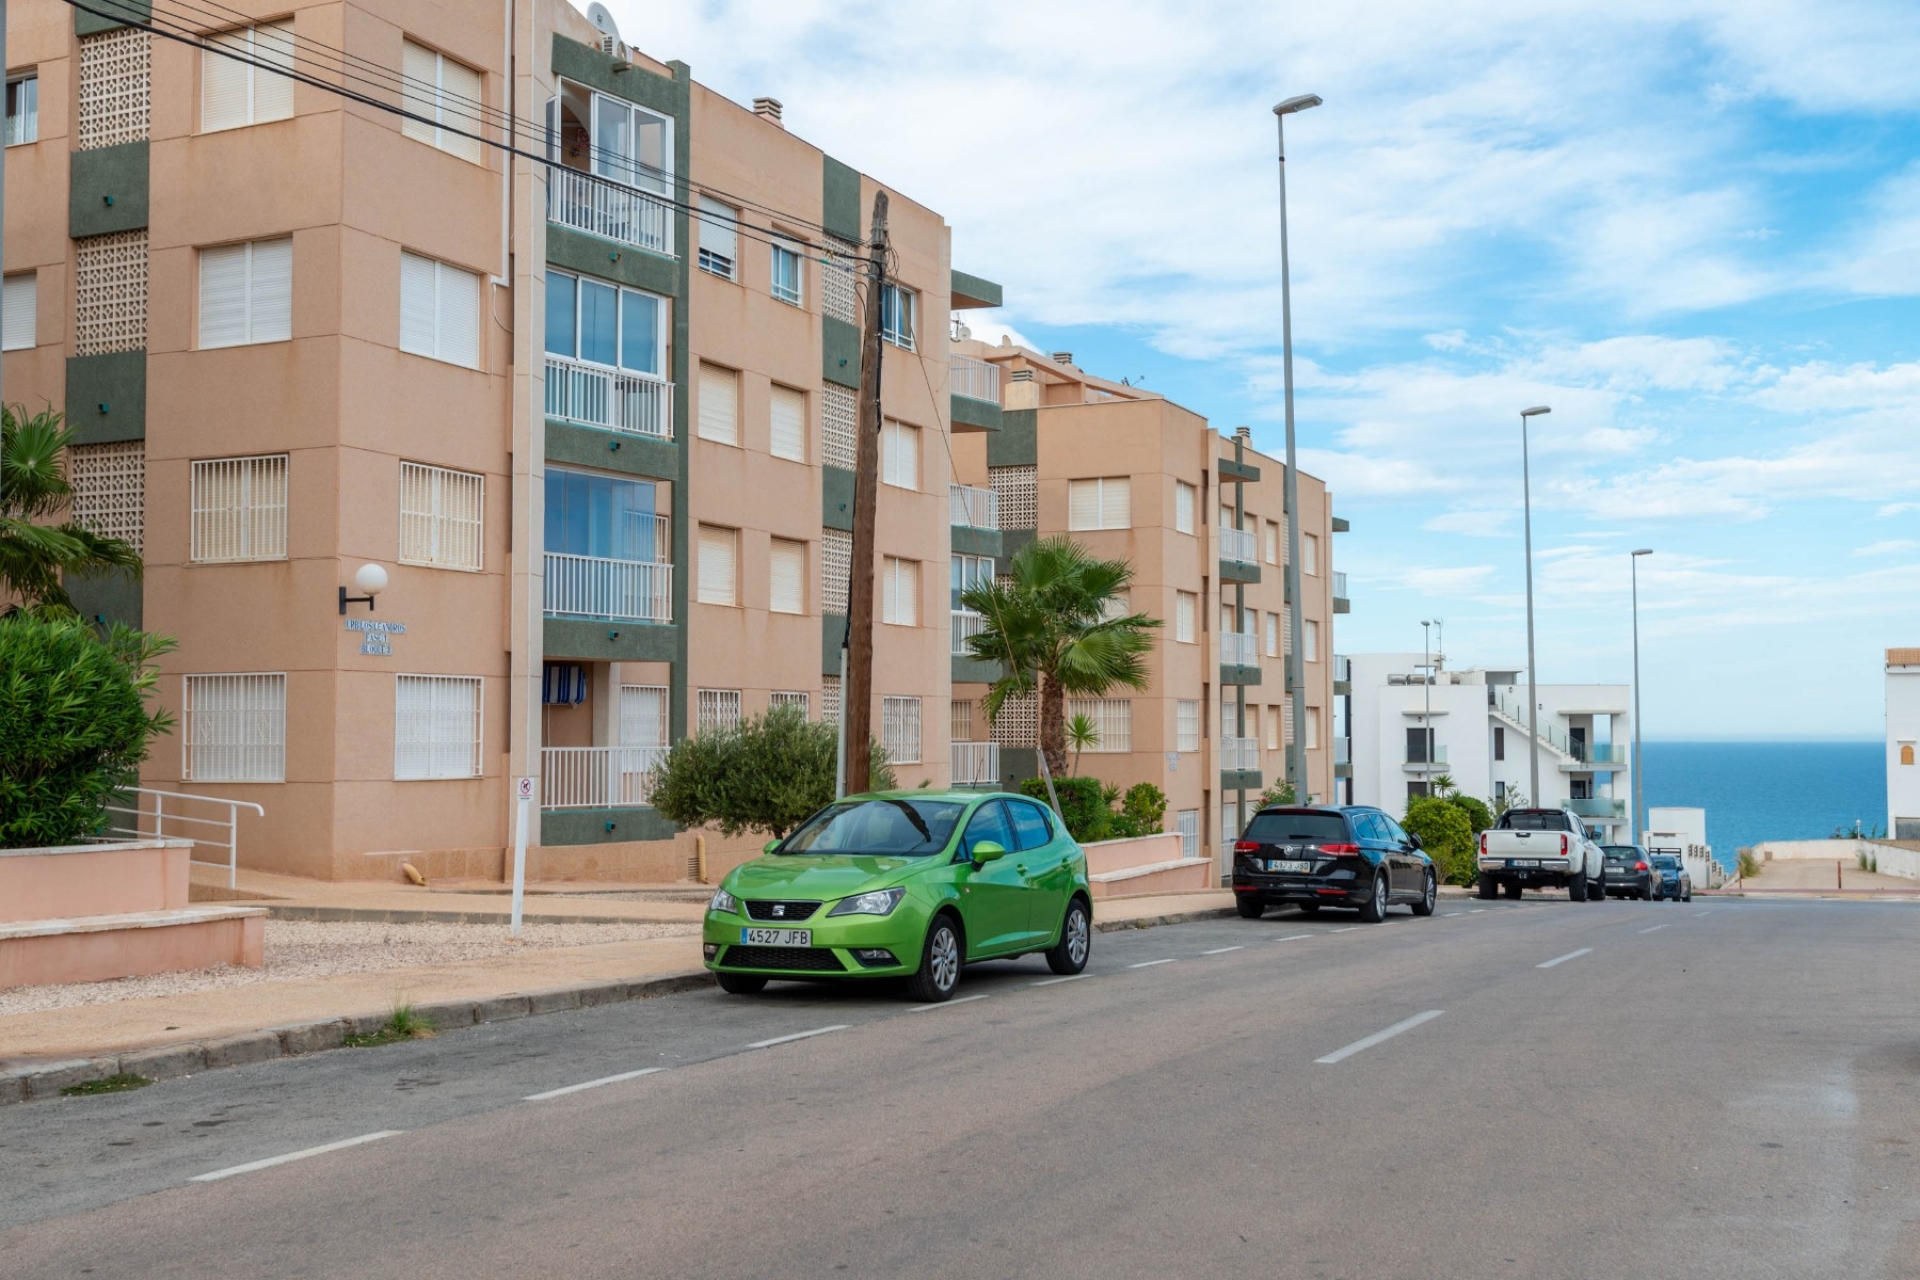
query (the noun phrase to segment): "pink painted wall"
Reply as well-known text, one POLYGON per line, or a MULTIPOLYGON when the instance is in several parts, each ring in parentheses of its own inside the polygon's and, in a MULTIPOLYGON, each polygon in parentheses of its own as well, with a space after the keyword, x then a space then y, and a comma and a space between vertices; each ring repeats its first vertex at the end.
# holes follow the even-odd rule
POLYGON ((188 906, 190 845, 182 841, 68 847, 57 849, 0 851, 0 923, 180 909, 188 906))

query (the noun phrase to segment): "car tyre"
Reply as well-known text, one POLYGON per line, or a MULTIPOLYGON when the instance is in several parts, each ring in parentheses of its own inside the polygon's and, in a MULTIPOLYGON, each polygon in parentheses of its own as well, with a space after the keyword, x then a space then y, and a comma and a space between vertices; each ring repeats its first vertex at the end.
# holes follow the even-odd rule
POLYGON ((1570 901, 1577 902, 1584 902, 1589 900, 1589 889, 1588 882, 1583 874, 1577 874, 1568 882, 1568 888, 1570 901))
POLYGON ((1497 895, 1499 885, 1493 877, 1485 873, 1480 873, 1477 880, 1476 889, 1476 896, 1483 900, 1493 900, 1497 895))
POLYGON ((1260 919, 1264 914, 1266 904, 1251 895, 1237 895, 1235 903, 1238 915, 1245 919, 1260 919))
POLYGON ((734 995, 751 995, 762 991, 770 981, 766 976, 723 972, 716 973, 719 987, 726 993, 734 995))
POLYGON ((1434 914, 1437 903, 1437 877, 1435 871, 1429 870, 1425 874, 1422 895, 1419 901, 1413 905, 1413 915, 1421 917, 1429 917, 1434 914))
POLYGON ((1517 900, 1523 896, 1523 886, 1518 883, 1506 883, 1501 886, 1504 896, 1509 899, 1517 900))
POLYGON ((1320 909, 1320 904, 1311 902, 1296 904, 1299 911, 1304 915, 1309 916, 1313 916, 1317 915, 1320 909))
POLYGON ((1599 901, 1603 902, 1608 898, 1603 883, 1596 885, 1590 885, 1589 890, 1588 901, 1591 902, 1599 901))
POLYGON ((1389 889, 1386 875, 1382 872, 1376 872, 1368 899, 1360 909, 1360 918, 1364 923, 1375 924, 1384 921, 1389 901, 1389 889))
POLYGON ((1070 901, 1063 921, 1059 941, 1044 954, 1052 972, 1057 975, 1069 976, 1078 974, 1084 970, 1089 960, 1092 927, 1088 907, 1084 901, 1077 897, 1070 901))
POLYGON ((941 913, 933 918, 923 943, 922 956, 918 971, 907 980, 908 993, 914 1000, 925 1003, 943 1002, 951 998, 958 984, 962 962, 962 953, 959 928, 951 915, 941 913))

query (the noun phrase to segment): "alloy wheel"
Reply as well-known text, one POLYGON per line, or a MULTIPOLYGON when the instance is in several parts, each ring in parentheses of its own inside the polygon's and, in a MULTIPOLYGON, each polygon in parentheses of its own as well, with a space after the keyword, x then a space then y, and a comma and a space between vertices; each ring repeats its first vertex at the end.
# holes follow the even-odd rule
POLYGON ((957 940, 950 925, 941 923, 937 928, 930 947, 931 975, 935 986, 942 992, 951 990, 957 982, 960 965, 957 940))
POLYGON ((1089 947, 1089 926, 1085 911, 1077 908, 1069 912, 1067 924, 1067 950, 1070 960, 1077 966, 1085 962, 1089 947))

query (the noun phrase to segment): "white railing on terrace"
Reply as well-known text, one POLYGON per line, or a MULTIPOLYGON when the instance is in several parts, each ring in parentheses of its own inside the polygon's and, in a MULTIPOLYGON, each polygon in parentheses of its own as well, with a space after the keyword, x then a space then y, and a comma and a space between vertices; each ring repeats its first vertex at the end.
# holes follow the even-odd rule
POLYGON ((981 632, 984 622, 984 616, 968 610, 950 610, 951 628, 951 653, 955 656, 970 656, 971 652, 967 645, 967 640, 981 632))
POLYGON ((1222 741, 1220 768, 1224 771, 1253 770, 1259 768, 1259 744, 1256 738, 1223 737, 1222 741))
POLYGON ((960 354, 951 354, 950 359, 952 394, 998 405, 1002 403, 1000 370, 997 365, 960 354))
POLYGON ((668 440, 673 438, 672 395, 673 384, 635 373, 588 364, 548 354, 545 367, 545 412, 547 417, 600 428, 668 440))
POLYGON ((548 215, 552 222, 665 255, 673 254, 671 208, 662 198, 557 165, 549 168, 548 215))
POLYGON ((1238 530, 1222 525, 1219 529, 1219 555, 1221 559, 1250 564, 1256 562, 1256 545, 1254 533, 1249 530, 1238 530))
POLYGON ((1344 655, 1335 655, 1333 659, 1333 667, 1332 678, 1338 682, 1351 682, 1351 659, 1344 655))
POLYGON ((950 526, 994 530, 999 530, 999 494, 992 489, 950 483, 950 526))
POLYGON ((1351 738, 1347 736, 1339 736, 1334 738, 1334 763, 1338 765, 1351 764, 1351 738))
POLYGON ((604 746, 600 747, 542 747, 541 808, 547 809, 626 807, 648 804, 657 773, 669 749, 663 746, 604 746))
POLYGON ((950 744, 952 785, 956 787, 979 786, 997 786, 999 779, 999 744, 990 742, 957 741, 950 744))
POLYGON ((194 846, 190 860, 201 865, 225 866, 228 870, 228 888, 237 888, 237 813, 244 808, 264 817, 264 810, 259 804, 217 797, 137 787, 119 793, 133 798, 130 805, 107 805, 108 812, 119 816, 102 836, 117 839, 136 839, 149 836, 190 839, 194 846), (196 816, 189 807, 198 804, 211 806, 220 813, 216 817, 196 816), (222 855, 218 861, 207 861, 197 856, 203 848, 222 855), (175 802, 170 813, 167 801, 175 802), (151 808, 144 798, 152 797, 151 808))
POLYGON ((545 554, 544 613, 628 621, 665 623, 672 621, 672 565, 550 552, 545 554))
POLYGON ((1332 574, 1332 595, 1337 598, 1348 599, 1347 574, 1343 571, 1337 571, 1332 574))
POLYGON ((1258 637, 1254 633, 1221 632, 1219 638, 1221 666, 1250 667, 1258 664, 1258 637))

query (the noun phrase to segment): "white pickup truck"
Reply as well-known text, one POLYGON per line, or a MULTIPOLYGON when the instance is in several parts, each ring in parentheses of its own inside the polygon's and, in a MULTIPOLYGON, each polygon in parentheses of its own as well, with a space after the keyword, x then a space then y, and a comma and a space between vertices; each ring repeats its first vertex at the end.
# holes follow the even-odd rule
POLYGON ((1579 817, 1568 809, 1520 808, 1506 810, 1492 828, 1479 836, 1477 895, 1484 900, 1496 897, 1496 890, 1511 898, 1520 898, 1525 888, 1566 887, 1572 901, 1604 901, 1604 856, 1579 817))

